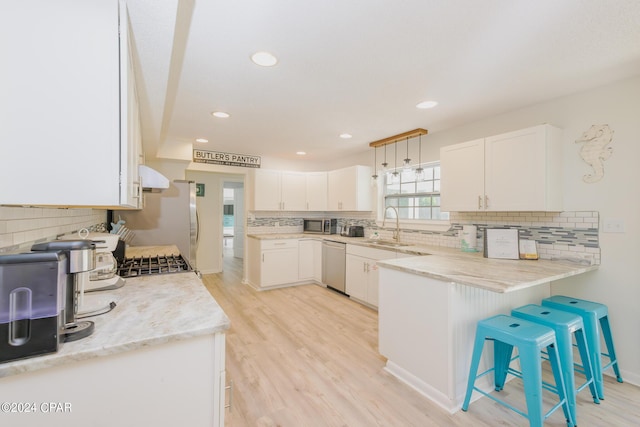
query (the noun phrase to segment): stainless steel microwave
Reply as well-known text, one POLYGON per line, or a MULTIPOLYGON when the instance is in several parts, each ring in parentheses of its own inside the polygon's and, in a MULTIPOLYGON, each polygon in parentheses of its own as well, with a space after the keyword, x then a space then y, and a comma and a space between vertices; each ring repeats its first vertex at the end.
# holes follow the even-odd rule
POLYGON ((303 229, 304 233, 331 234, 336 234, 337 230, 337 219, 303 219, 303 229))

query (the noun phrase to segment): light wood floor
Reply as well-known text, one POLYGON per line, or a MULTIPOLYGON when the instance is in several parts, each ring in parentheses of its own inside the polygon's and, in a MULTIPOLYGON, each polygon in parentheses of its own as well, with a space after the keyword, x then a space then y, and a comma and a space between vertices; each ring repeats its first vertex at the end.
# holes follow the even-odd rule
MULTIPOLYGON (((233 380, 233 409, 226 414, 226 425, 234 427, 253 426, 312 427, 359 426, 523 426, 528 424, 523 417, 485 398, 472 403, 468 411, 451 415, 383 370, 385 360, 377 351, 377 312, 317 285, 308 285, 260 292, 240 283, 242 263, 228 255, 223 273, 203 276, 204 283, 232 321, 227 336, 226 358, 227 380, 233 380)), ((599 405, 594 404, 587 389, 578 395, 578 423, 580 427, 597 426, 640 426, 640 389, 627 383, 621 384, 607 376, 605 385, 606 399, 599 405)), ((520 380, 509 382, 502 393, 520 398, 520 380)), ((545 426, 567 426, 559 409, 546 421, 545 426)))

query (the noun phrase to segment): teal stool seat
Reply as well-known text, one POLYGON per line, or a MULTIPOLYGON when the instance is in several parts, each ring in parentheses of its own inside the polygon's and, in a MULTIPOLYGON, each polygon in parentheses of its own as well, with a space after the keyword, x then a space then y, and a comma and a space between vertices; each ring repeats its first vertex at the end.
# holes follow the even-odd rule
POLYGON ((473 391, 476 391, 509 408, 529 419, 530 426, 541 427, 545 421, 558 407, 562 408, 569 427, 575 426, 575 422, 569 410, 562 370, 559 360, 556 338, 554 330, 546 326, 523 319, 505 315, 497 315, 478 322, 476 332, 467 388, 462 410, 467 412, 473 391), (526 413, 512 406, 475 386, 477 379, 492 372, 494 373, 495 390, 499 392, 503 389, 507 375, 512 374, 522 379, 527 409, 526 413), (494 342, 494 366, 483 373, 477 374, 479 364, 486 339, 494 342), (548 351, 555 382, 555 386, 542 382, 541 351, 548 351), (558 394, 560 401, 545 414, 542 405, 542 388, 558 394), (510 368, 514 346, 518 349, 521 371, 510 368))
POLYGON ((567 395, 568 405, 574 420, 577 424, 576 405, 576 394, 588 385, 595 403, 599 403, 591 362, 585 336, 582 317, 577 314, 549 307, 530 304, 512 310, 511 315, 550 327, 555 331, 560 362, 563 372, 567 395), (574 335, 578 347, 586 382, 575 389, 573 346, 573 339, 574 335))
POLYGON ((604 399, 604 391, 603 372, 612 367, 617 378, 617 382, 624 382, 620 374, 611 331, 608 319, 608 309, 606 305, 598 303, 560 295, 556 295, 542 300, 542 305, 578 314, 583 318, 584 326, 592 364, 594 373, 594 378, 599 399, 604 399), (600 338, 601 333, 604 339, 608 353, 602 353, 600 338), (608 357, 609 363, 603 366, 602 360, 602 356, 608 357))

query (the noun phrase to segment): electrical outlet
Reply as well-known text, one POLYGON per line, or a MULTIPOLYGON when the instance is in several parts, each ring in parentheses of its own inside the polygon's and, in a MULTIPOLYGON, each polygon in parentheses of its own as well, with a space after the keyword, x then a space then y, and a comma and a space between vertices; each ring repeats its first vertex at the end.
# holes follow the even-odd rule
POLYGON ((280 223, 276 221, 276 222, 273 223, 275 227, 279 227, 280 225, 280 223))
POLYGON ((625 233, 624 225, 624 221, 621 219, 611 218, 603 219, 603 232, 610 233, 625 233))

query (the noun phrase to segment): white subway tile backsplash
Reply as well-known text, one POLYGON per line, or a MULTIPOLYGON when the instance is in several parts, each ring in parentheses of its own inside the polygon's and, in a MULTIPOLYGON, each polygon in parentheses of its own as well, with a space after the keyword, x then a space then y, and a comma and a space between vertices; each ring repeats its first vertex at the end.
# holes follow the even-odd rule
POLYGON ((83 228, 91 228, 106 222, 106 210, 101 209, 95 210, 85 208, 75 209, 32 208, 0 206, 0 252, 10 252, 18 250, 27 250, 34 242, 55 238, 59 235, 74 232, 83 228))

